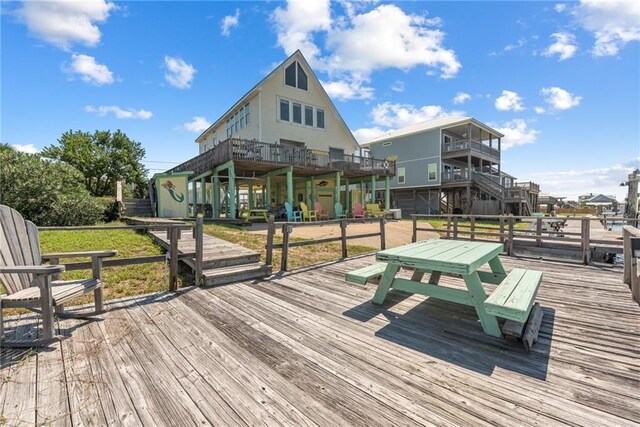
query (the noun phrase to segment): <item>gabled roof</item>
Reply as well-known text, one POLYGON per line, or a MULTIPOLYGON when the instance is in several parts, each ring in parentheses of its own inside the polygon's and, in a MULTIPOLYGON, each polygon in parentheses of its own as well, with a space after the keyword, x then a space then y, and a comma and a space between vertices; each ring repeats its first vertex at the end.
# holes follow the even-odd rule
POLYGON ((371 144, 414 134, 441 128, 450 127, 460 124, 471 122, 498 137, 503 137, 504 135, 488 126, 471 117, 451 116, 447 116, 411 125, 401 129, 389 132, 365 143, 361 144, 363 146, 367 146, 371 144))
POLYGON ((587 203, 617 203, 617 201, 615 197, 603 195, 604 194, 599 194, 587 200, 587 203))
POLYGON ((311 77, 320 88, 321 92, 325 97, 330 107, 336 115, 347 131, 347 134, 351 136, 351 141, 355 149, 359 149, 360 147, 349 128, 325 90, 323 86, 306 60, 300 50, 297 50, 275 68, 246 93, 210 126, 197 137, 195 141, 197 144, 201 138, 211 130, 216 127, 225 120, 228 115, 242 105, 249 99, 251 98, 260 90, 261 86, 277 72, 285 67, 283 66, 294 58, 304 64, 304 66, 311 72, 311 77))

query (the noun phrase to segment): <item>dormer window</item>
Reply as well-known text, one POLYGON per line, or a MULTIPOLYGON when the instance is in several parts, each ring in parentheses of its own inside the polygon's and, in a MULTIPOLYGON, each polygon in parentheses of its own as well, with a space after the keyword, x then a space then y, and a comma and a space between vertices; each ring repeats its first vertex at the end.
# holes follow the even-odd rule
POLYGON ((300 64, 296 61, 295 61, 285 68, 285 85, 308 91, 308 79, 307 75, 302 68, 300 64))

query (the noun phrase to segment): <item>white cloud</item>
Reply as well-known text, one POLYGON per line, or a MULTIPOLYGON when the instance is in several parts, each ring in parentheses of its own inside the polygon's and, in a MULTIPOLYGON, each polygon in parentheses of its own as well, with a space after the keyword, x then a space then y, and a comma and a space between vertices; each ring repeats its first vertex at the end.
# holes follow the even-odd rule
POLYGON ((224 17, 221 23, 221 34, 226 37, 230 37, 230 30, 233 28, 238 27, 239 23, 240 10, 237 8, 234 15, 229 15, 224 17))
POLYGON ((496 98, 495 103, 495 108, 501 111, 521 111, 525 109, 522 103, 522 99, 518 93, 511 91, 507 90, 503 90, 500 97, 496 98))
POLYGON ((559 13, 560 13, 566 10, 566 4, 560 3, 559 3, 554 6, 554 10, 559 13))
POLYGON ((37 37, 62 49, 69 50, 74 44, 78 43, 91 47, 95 46, 100 42, 101 36, 100 30, 96 24, 105 22, 112 10, 116 8, 115 4, 102 0, 67 1, 61 0, 48 0, 46 1, 23 1, 22 8, 17 11, 19 18, 24 21, 29 31, 37 37))
POLYGON ((614 56, 628 43, 632 41, 640 41, 640 2, 631 0, 582 0, 580 4, 572 10, 572 14, 581 26, 586 30, 593 33, 595 41, 592 51, 593 56, 614 56))
POLYGON ((395 81, 393 85, 391 86, 391 90, 395 92, 400 93, 404 92, 405 88, 405 84, 403 81, 397 80, 399 81, 395 81))
POLYGON ((525 121, 521 119, 515 119, 500 125, 502 126, 493 125, 494 128, 505 135, 501 141, 501 148, 505 150, 516 146, 535 143, 540 132, 529 127, 525 121))
POLYGON ((191 121, 183 124, 180 128, 192 132, 196 133, 200 133, 207 129, 212 123, 203 116, 195 116, 191 121))
POLYGON ((165 74, 166 81, 176 88, 187 89, 191 87, 191 84, 197 70, 190 64, 179 58, 168 56, 164 56, 164 64, 167 71, 165 74))
POLYGON ((100 117, 104 117, 110 113, 114 114, 116 118, 121 119, 134 119, 147 120, 151 118, 153 114, 149 111, 142 109, 138 110, 132 109, 123 109, 115 105, 111 106, 102 106, 96 107, 88 104, 85 108, 85 112, 93 113, 100 117))
POLYGON ((372 128, 361 128, 356 130, 352 132, 357 142, 361 144, 372 140, 388 132, 378 127, 374 127, 372 128))
POLYGON ((106 65, 97 63, 94 57, 81 54, 72 54, 72 61, 70 67, 62 67, 66 72, 80 75, 82 81, 99 86, 111 84, 114 82, 113 74, 106 65))
POLYGON ((40 150, 36 148, 33 144, 23 144, 25 145, 19 144, 12 144, 11 147, 17 151, 29 154, 35 154, 39 152, 40 150))
POLYGON ((413 124, 446 116, 461 116, 465 113, 461 111, 454 111, 448 112, 443 107, 435 105, 429 105, 418 108, 409 104, 404 104, 385 102, 374 107, 371 112, 374 124, 385 127, 398 129, 413 124))
POLYGON ((537 105, 534 109, 537 114, 544 114, 546 112, 545 108, 538 106, 537 105))
MULTIPOLYGON (((332 81, 341 82, 339 93, 347 94, 349 87, 365 87, 374 71, 387 68, 407 70, 419 65, 424 65, 431 71, 438 69, 442 78, 453 78, 461 68, 454 51, 443 46, 445 34, 438 27, 442 22, 437 18, 428 18, 424 15, 407 14, 397 6, 384 4, 367 11, 361 11, 377 2, 341 3, 347 15, 333 18, 329 0, 313 1, 289 0, 286 7, 277 7, 272 15, 278 42, 288 55, 300 49, 314 69, 328 73, 332 81), (322 47, 316 42, 316 38, 326 40, 322 47)), ((369 95, 353 89, 353 97, 366 99, 369 95)))
POLYGON ((529 178, 539 183, 543 191, 559 195, 566 196, 570 199, 576 200, 579 195, 591 192, 595 194, 611 194, 616 195, 619 202, 622 202, 627 195, 628 187, 620 187, 619 184, 627 180, 628 175, 635 169, 640 168, 640 157, 637 157, 624 162, 603 167, 577 170, 575 169, 562 171, 540 172, 531 174, 529 178))
POLYGON ((467 93, 462 92, 458 92, 454 98, 453 99, 453 103, 456 104, 461 104, 471 99, 471 95, 470 95, 467 93))
POLYGON ((522 47, 526 44, 527 40, 524 38, 519 38, 515 43, 511 43, 507 45, 500 51, 493 51, 489 53, 489 56, 498 56, 503 54, 503 53, 518 49, 522 47))
POLYGON ((566 32, 557 32, 559 33, 554 33, 549 37, 555 39, 555 42, 549 46, 543 51, 542 55, 547 56, 552 56, 557 54, 560 61, 568 59, 572 57, 575 53, 577 49, 577 45, 575 43, 575 37, 573 34, 566 32))
POLYGON ((369 80, 353 80, 346 78, 346 79, 329 82, 320 81, 328 95, 332 98, 340 100, 361 99, 367 100, 373 98, 373 93, 374 89, 366 84, 369 80))
POLYGON ((574 107, 579 105, 583 97, 575 96, 569 92, 561 88, 557 87, 552 87, 548 88, 543 88, 540 93, 545 97, 545 101, 555 109, 558 110, 566 110, 574 107))

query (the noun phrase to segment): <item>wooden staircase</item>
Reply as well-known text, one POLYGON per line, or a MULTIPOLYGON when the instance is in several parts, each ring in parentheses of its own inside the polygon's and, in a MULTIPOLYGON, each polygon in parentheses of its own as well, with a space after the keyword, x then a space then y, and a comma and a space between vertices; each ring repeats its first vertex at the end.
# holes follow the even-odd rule
POLYGON ((122 215, 129 217, 153 217, 153 213, 151 207, 151 203, 149 199, 123 199, 123 210, 122 215))

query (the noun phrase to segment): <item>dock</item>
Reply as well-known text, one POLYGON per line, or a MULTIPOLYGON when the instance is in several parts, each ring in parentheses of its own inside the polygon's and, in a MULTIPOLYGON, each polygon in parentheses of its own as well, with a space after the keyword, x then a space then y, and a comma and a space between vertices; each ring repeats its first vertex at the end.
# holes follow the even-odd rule
MULTIPOLYGON (((519 425, 600 425, 631 426, 640 424, 640 307, 633 301, 619 269, 570 264, 513 257, 500 257, 506 269, 531 268, 543 271, 544 277, 537 299, 545 312, 538 341, 529 354, 519 345, 485 335, 472 308, 396 291, 381 308, 370 303, 376 285, 360 286, 344 282, 344 272, 375 262, 373 256, 363 256, 293 271, 261 281, 248 281, 210 288, 187 288, 175 293, 166 292, 108 302, 101 321, 60 319, 58 333, 69 337, 43 351, 2 350, 1 420, 8 425, 255 425, 318 426, 519 425)), ((34 313, 8 321, 9 339, 33 334, 34 313)), ((442 277, 442 283, 462 287, 454 278, 442 277)))

